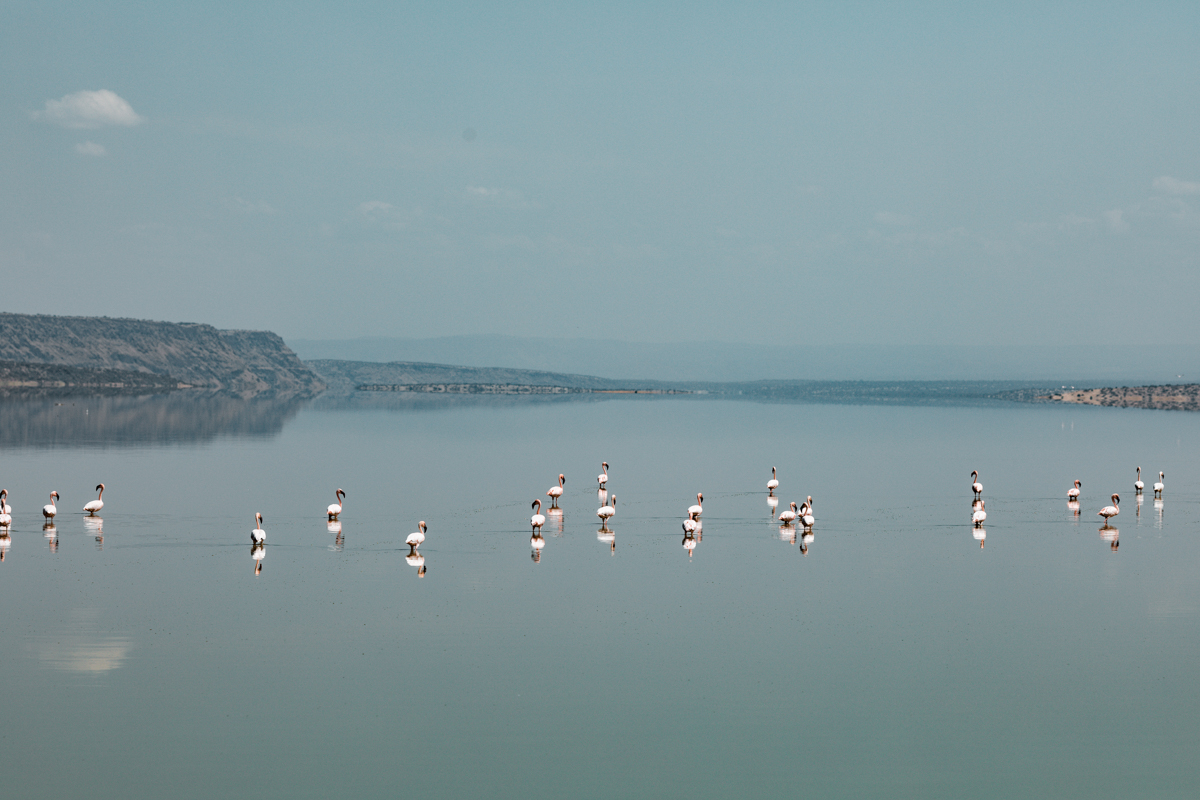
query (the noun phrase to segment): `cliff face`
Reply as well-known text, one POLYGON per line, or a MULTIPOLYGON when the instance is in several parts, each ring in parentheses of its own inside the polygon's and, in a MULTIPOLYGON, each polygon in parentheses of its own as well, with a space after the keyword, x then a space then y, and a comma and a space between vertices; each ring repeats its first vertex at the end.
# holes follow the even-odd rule
POLYGON ((172 377, 182 385, 213 390, 245 397, 266 395, 311 396, 325 388, 320 379, 306 367, 275 333, 255 331, 223 331, 204 324, 87 317, 67 317, 2 313, 0 317, 0 360, 72 366, 103 370, 128 370, 172 377))

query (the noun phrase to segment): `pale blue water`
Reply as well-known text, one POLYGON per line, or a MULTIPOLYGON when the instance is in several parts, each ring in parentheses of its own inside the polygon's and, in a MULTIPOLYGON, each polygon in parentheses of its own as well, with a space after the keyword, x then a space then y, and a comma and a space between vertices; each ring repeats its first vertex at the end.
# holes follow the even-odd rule
POLYGON ((447 409, 206 412, 195 436, 175 415, 120 416, 110 407, 0 407, 8 432, 28 445, 1 450, 0 480, 17 514, 0 572, 3 786, 8 797, 700 797, 758 796, 937 797, 1194 797, 1200 787, 1200 701, 1194 688, 1200 653, 1200 415, 1023 405, 970 408, 768 405, 687 398, 633 398, 599 402, 468 405, 447 409), (778 466, 782 504, 814 495, 817 524, 806 554, 768 518, 765 485, 778 466), (560 471, 567 475, 562 532, 551 517, 539 561, 532 560, 528 516, 560 471), (597 536, 595 477, 605 459, 616 498, 615 548, 597 536), (679 525, 697 490, 705 492, 703 537, 689 557, 679 525), (970 528, 970 470, 978 468, 988 507, 984 550, 970 528), (1148 493, 1138 514, 1131 486, 1139 463, 1148 485, 1162 468, 1168 489, 1160 511, 1148 493), (1120 491, 1119 550, 1101 532, 1096 511, 1120 491), (407 561, 403 538, 427 520, 424 578, 407 561), (248 539, 255 510, 263 512, 269 542, 257 577, 248 539), (78 509, 106 482, 101 544, 78 509), (63 494, 56 538, 45 537, 39 511, 53 488, 63 494), (322 515, 340 485, 347 493, 340 544, 322 515), (1065 508, 1072 479, 1083 480, 1083 511, 1078 521, 1065 508))

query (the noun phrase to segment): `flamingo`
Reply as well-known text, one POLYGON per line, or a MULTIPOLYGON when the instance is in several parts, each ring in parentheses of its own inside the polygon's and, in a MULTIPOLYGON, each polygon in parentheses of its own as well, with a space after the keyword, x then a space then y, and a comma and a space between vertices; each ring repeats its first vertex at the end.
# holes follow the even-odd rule
POLYGON ((778 480, 776 478, 776 469, 773 465, 772 470, 772 479, 768 481, 767 486, 770 495, 773 495, 775 489, 778 488, 779 484, 778 480))
POLYGON ((44 517, 48 520, 53 519, 57 513, 55 502, 56 499, 60 499, 58 491, 52 491, 50 495, 51 499, 51 503, 44 506, 42 512, 44 517))
POLYGON ((794 522, 798 515, 797 504, 793 501, 789 503, 790 508, 780 513, 778 520, 785 525, 790 525, 794 522))
POLYGON ((546 518, 541 512, 541 503, 540 499, 535 499, 531 505, 531 508, 536 508, 536 512, 531 518, 531 524, 532 528, 535 533, 539 532, 543 525, 545 524, 546 518))
POLYGON ((811 529, 815 521, 810 504, 808 502, 801 505, 798 518, 806 529, 811 529))
POLYGON ((420 521, 418 527, 418 531, 409 534, 404 542, 410 546, 410 552, 414 552, 419 545, 424 542, 427 529, 426 521, 420 521))
POLYGON ((606 484, 608 480, 608 473, 609 466, 607 462, 602 462, 602 473, 598 476, 598 480, 599 486, 603 488, 606 484))
POLYGON ((978 482, 978 471, 972 471, 971 475, 973 483, 972 484, 972 490, 977 497, 981 495, 983 490, 982 484, 978 482))
POLYGON ((6 489, 0 489, 0 512, 11 515, 12 513, 12 507, 6 503, 8 494, 6 489))
POLYGON ((558 499, 563 495, 565 483, 565 478, 564 474, 560 474, 559 477, 558 485, 549 489, 546 494, 551 498, 551 504, 550 508, 557 508, 558 499))
POLYGON ((697 518, 702 514, 703 510, 702 506, 703 498, 702 493, 697 493, 697 504, 689 507, 687 512, 694 514, 697 518))
POLYGON ((972 517, 972 521, 975 528, 981 528, 987 517, 985 509, 985 503, 981 502, 979 509, 973 512, 972 517))
POLYGON ((103 483, 97 485, 96 489, 99 493, 98 497, 96 500, 88 502, 83 508, 90 516, 94 516, 97 512, 101 511, 104 506, 102 496, 105 486, 103 483))
POLYGON ((1160 470, 1159 477, 1159 481, 1154 484, 1153 487, 1155 498, 1161 498, 1164 488, 1163 480, 1165 477, 1164 473, 1160 470))
POLYGON ((689 513, 682 525, 685 534, 693 534, 697 529, 697 523, 693 514, 689 512, 689 513))
POLYGON ((262 528, 263 517, 261 513, 257 512, 255 514, 256 528, 252 530, 250 535, 252 545, 260 545, 265 544, 265 532, 262 528))
POLYGON ((615 513, 615 494, 610 497, 607 505, 602 506, 596 513, 602 522, 602 529, 607 530, 607 523, 615 513))
POLYGON ((1113 505, 1102 508, 1098 513, 1098 515, 1104 518, 1106 527, 1108 526, 1110 518, 1119 514, 1119 496, 1114 493, 1111 497, 1113 505))
POLYGON ((10 526, 12 520, 11 515, 3 510, 4 506, 3 501, 7 490, 0 490, 0 527, 6 528, 10 526))
POLYGON ((1137 478, 1134 485, 1136 494, 1141 494, 1144 488, 1144 484, 1140 477, 1140 466, 1136 467, 1137 473, 1137 478))
POLYGON ((343 509, 343 505, 346 494, 340 487, 335 492, 335 499, 338 501, 334 504, 330 504, 327 508, 327 515, 329 520, 337 520, 343 509))
POLYGON ((1074 481, 1074 488, 1069 489, 1067 495, 1069 501, 1078 501, 1080 494, 1081 481, 1077 480, 1074 481))

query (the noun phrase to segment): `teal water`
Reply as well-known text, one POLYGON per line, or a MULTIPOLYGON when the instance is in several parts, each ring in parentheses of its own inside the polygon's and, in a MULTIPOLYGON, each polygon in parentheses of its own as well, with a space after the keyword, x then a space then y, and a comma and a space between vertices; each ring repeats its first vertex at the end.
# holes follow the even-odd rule
POLYGON ((0 410, 23 425, 22 446, 1 449, 0 478, 16 514, 0 570, 0 719, 7 796, 29 798, 429 796, 538 797, 1194 797, 1200 785, 1200 704, 1193 686, 1200 654, 1200 416, 1167 412, 1015 405, 978 408, 775 405, 679 398, 630 398, 603 402, 476 405, 424 410, 286 410, 274 421, 223 425, 210 413, 196 437, 175 417, 168 437, 152 434, 162 415, 122 416, 119 436, 75 407, 0 410), (782 504, 813 495, 817 520, 810 542, 769 518, 765 484, 777 466, 782 504), (561 525, 551 516, 536 562, 527 519, 561 471, 568 477, 561 525), (617 501, 612 540, 598 534, 596 476, 605 459, 617 501), (983 549, 970 525, 970 470, 979 470, 989 513, 983 549), (687 550, 679 526, 697 491, 704 491, 703 537, 687 550), (1134 466, 1149 483, 1166 471, 1165 500, 1133 502, 1134 466), (422 519, 429 523, 421 578, 402 541, 422 519), (249 536, 255 510, 264 513, 268 544, 257 576, 249 536), (100 530, 79 511, 98 481, 108 485, 100 530), (348 492, 339 538, 323 517, 337 487, 348 492), (1095 513, 1115 490, 1123 498, 1113 537, 1095 513), (40 509, 54 488, 63 496, 54 533, 43 532, 40 509), (1072 479, 1084 481, 1080 518, 1065 507, 1072 479))

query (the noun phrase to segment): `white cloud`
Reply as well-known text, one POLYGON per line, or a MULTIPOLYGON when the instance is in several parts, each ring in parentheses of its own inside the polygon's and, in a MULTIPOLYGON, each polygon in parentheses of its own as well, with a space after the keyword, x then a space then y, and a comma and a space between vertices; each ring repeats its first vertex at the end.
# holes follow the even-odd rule
POLYGON ((47 100, 43 111, 32 112, 32 117, 68 128, 79 129, 92 129, 107 126, 135 126, 145 120, 135 113, 128 102, 110 90, 103 89, 96 91, 82 91, 66 95, 59 100, 47 100))
POLYGON ((81 143, 77 143, 74 148, 77 153, 81 155, 97 157, 102 157, 107 155, 106 148, 102 145, 89 141, 81 143))
POLYGON ((1153 184, 1154 189, 1167 194, 1178 195, 1185 195, 1200 194, 1200 182, 1185 181, 1168 176, 1162 176, 1154 179, 1153 184))
POLYGON ((874 214, 875 221, 881 224, 893 226, 906 226, 912 224, 912 218, 906 215, 884 211, 874 214))
POLYGON ((1110 229, 1115 232, 1125 232, 1129 230, 1129 223, 1124 220, 1124 211, 1120 209, 1115 209, 1103 213, 1103 216, 1110 229))
POLYGON ((474 186, 467 186, 465 190, 469 196, 477 202, 483 202, 496 207, 513 210, 528 210, 541 208, 540 204, 525 199, 522 193, 514 190, 474 186))
POLYGON ((262 214, 273 215, 277 210, 264 201, 252 202, 239 197, 227 199, 226 203, 229 207, 237 211, 247 214, 262 214))
POLYGON ((382 201, 367 201, 360 204, 358 208, 358 212, 369 218, 378 218, 387 216, 396 209, 393 205, 382 201))

